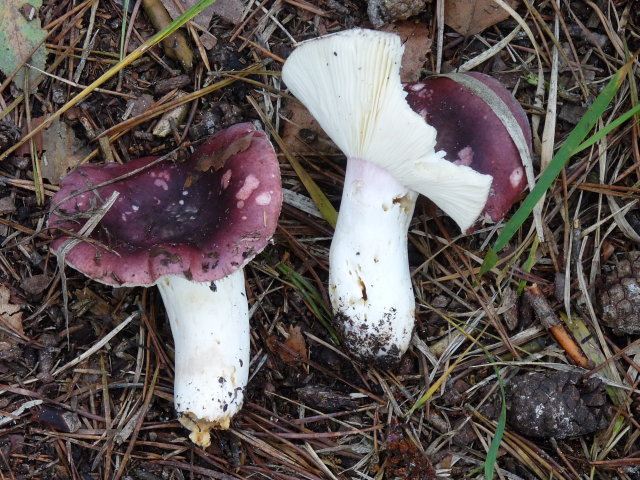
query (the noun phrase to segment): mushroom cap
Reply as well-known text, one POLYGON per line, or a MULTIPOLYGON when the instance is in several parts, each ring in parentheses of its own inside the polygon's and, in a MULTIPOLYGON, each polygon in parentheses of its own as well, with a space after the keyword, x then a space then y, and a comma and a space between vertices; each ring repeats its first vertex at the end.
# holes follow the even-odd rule
MULTIPOLYGON (((483 213, 496 223, 504 217, 526 185, 526 178, 520 154, 508 131, 491 107, 481 98, 463 85, 447 77, 433 77, 421 83, 405 83, 405 89, 408 93, 407 101, 414 110, 424 117, 425 121, 437 129, 436 150, 444 151, 446 159, 457 164, 470 166, 477 172, 493 176, 493 181, 483 213)), ((519 103, 499 81, 488 75, 474 72, 464 74, 479 80, 496 93, 509 109, 523 132, 529 151, 531 151, 531 130, 526 114, 519 103)))
MULTIPOLYGON (((216 281, 242 267, 264 248, 275 231, 282 201, 279 166, 275 152, 265 133, 250 123, 242 123, 219 132, 200 146, 188 160, 182 163, 164 161, 114 183, 84 192, 94 186, 127 174, 152 162, 158 157, 146 157, 124 164, 90 165, 82 166, 62 180, 60 191, 53 197, 48 226, 75 232, 79 231, 95 209, 100 207, 116 190, 120 195, 90 235, 88 241, 81 241, 66 253, 65 258, 68 264, 97 281, 116 286, 153 285, 161 275, 176 274, 198 282, 216 281)), ((71 237, 63 234, 52 241, 52 250, 59 250, 71 237)))

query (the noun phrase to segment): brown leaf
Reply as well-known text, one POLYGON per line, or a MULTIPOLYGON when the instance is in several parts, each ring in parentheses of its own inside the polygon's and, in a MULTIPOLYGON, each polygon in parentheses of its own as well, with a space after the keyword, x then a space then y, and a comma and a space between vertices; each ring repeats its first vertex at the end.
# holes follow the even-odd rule
POLYGON ((290 152, 294 154, 305 154, 309 153, 320 154, 332 154, 338 152, 337 148, 324 132, 320 126, 314 118, 302 104, 296 101, 289 101, 286 106, 286 118, 283 129, 282 139, 290 152))
POLYGON ((344 409, 352 410, 358 406, 358 402, 350 396, 345 394, 323 386, 310 386, 312 385, 296 389, 300 399, 306 404, 319 409, 332 412, 344 409))
MULTIPOLYGON (((224 167, 227 160, 232 156, 247 150, 250 146, 253 138, 253 131, 247 135, 238 139, 233 142, 223 150, 215 151, 210 154, 204 155, 198 159, 195 169, 200 172, 205 172, 211 169, 216 171, 224 167)), ((196 178, 195 175, 190 174, 185 181, 184 188, 188 188, 196 178)))
MULTIPOLYGON (((82 159, 90 153, 89 149, 76 136, 72 128, 56 117, 49 126, 34 136, 34 140, 36 151, 41 157, 41 169, 43 178, 49 179, 51 183, 58 184, 61 178, 65 176, 69 171, 78 166, 82 159)), ((18 155, 30 155, 31 151, 27 142, 17 151, 18 155)), ((46 117, 39 117, 32 120, 30 128, 34 129, 44 121, 46 117)))
MULTIPOLYGON (((47 35, 46 31, 42 29, 40 19, 34 10, 40 8, 42 0, 1 0, 0 5, 0 71, 8 76, 27 61, 32 65, 40 69, 45 69, 47 52, 43 43, 47 35), (28 8, 28 18, 23 14, 22 7, 28 8)), ((35 70, 22 67, 14 77, 14 84, 21 90, 24 86, 25 73, 28 74, 29 82, 33 83, 41 74, 35 70)))
MULTIPOLYGON (((217 0, 214 4, 208 7, 196 16, 193 21, 207 30, 214 14, 228 23, 235 24, 239 23, 242 19, 243 12, 245 7, 245 2, 241 0, 217 0)), ((185 11, 192 7, 198 0, 179 0, 182 11, 177 7, 175 0, 162 0, 162 2, 173 19, 177 18, 185 11)))
MULTIPOLYGON (((447 25, 462 35, 467 36, 478 33, 495 24, 509 18, 509 13, 498 5, 492 0, 445 0, 445 16, 444 20, 447 25)), ((520 0, 506 0, 506 3, 515 8, 520 0)))
MULTIPOLYGON (((127 118, 131 118, 140 115, 146 111, 154 104, 154 100, 152 96, 148 94, 143 94, 138 97, 127 101, 126 111, 127 113, 127 118)), ((160 81, 156 85, 156 93, 158 93, 157 89, 158 89, 157 85, 160 81)), ((168 80, 172 80, 177 77, 172 77, 168 80)), ((185 76, 180 76, 177 78, 184 77, 185 76)), ((159 93, 165 93, 164 91, 159 93)))
POLYGON ((44 274, 37 274, 29 277, 23 278, 20 283, 20 287, 28 294, 34 296, 44 293, 46 288, 49 284, 51 280, 51 276, 44 274))
POLYGON ((399 35, 405 48, 400 73, 402 82, 413 82, 418 81, 421 77, 421 73, 424 68, 427 56, 429 54, 432 43, 426 23, 425 24, 408 21, 401 21, 382 28, 382 30, 399 35))
MULTIPOLYGON (((14 332, 22 336, 24 333, 22 321, 22 314, 20 306, 10 302, 10 289, 0 285, 0 324, 5 330, 14 332)), ((21 351, 17 338, 11 334, 2 332, 0 335, 0 359, 11 361, 20 357, 21 351)))
POLYGON ((308 358, 306 343, 301 331, 300 327, 289 327, 289 336, 284 343, 280 343, 276 336, 270 336, 267 340, 267 346, 273 353, 277 354, 284 363, 293 366, 299 363, 300 361, 308 358))
POLYGON ((76 289, 74 293, 78 302, 73 306, 74 310, 88 309, 95 315, 99 317, 110 317, 113 313, 113 307, 105 300, 90 289, 86 287, 83 289, 76 289))
POLYGON ((285 348, 280 353, 281 359, 286 363, 290 365, 294 365, 302 360, 306 360, 308 355, 307 350, 306 343, 301 331, 300 327, 293 327, 289 326, 289 337, 284 343, 285 348))
POLYGON ((0 319, 3 325, 4 326, 20 334, 24 333, 22 322, 22 316, 21 307, 10 302, 10 290, 6 287, 0 285, 0 319))
POLYGON ((199 159, 195 168, 201 172, 205 172, 213 168, 214 171, 221 169, 225 164, 228 159, 232 156, 247 150, 251 144, 253 136, 253 132, 245 136, 238 139, 233 142, 223 150, 215 151, 209 155, 205 155, 199 159))

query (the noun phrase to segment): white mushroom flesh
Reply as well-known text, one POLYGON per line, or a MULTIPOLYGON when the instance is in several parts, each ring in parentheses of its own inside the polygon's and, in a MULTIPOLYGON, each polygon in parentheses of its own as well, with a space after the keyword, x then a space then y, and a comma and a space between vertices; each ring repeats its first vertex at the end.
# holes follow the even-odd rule
POLYGON ((205 447, 210 444, 210 429, 228 429, 231 418, 240 410, 248 378, 250 353, 249 318, 243 271, 239 270, 220 280, 206 283, 193 282, 176 275, 164 275, 157 282, 169 318, 175 346, 174 404, 182 424, 191 430, 190 438, 196 444, 205 447))

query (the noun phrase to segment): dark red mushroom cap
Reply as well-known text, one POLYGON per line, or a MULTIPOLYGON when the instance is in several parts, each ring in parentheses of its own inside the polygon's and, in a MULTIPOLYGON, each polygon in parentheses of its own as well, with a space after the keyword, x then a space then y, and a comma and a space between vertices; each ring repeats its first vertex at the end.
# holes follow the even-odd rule
MULTIPOLYGON (((501 220, 526 186, 526 178, 520 154, 508 131, 489 105, 475 93, 459 83, 447 77, 434 77, 422 83, 405 83, 408 104, 437 130, 436 149, 446 152, 446 160, 469 166, 480 173, 491 175, 493 179, 491 190, 482 214, 488 215, 494 222, 501 220)), ((497 94, 510 110, 523 132, 529 151, 531 151, 531 132, 527 116, 518 102, 502 84, 492 77, 474 71, 466 74, 482 82, 497 94)))
MULTIPOLYGON (((89 277, 110 285, 153 285, 162 274, 177 274, 198 282, 219 280, 240 268, 264 248, 275 231, 282 201, 280 173, 275 151, 263 132, 250 123, 235 125, 218 133, 208 140, 184 163, 164 161, 112 184, 92 189, 91 187, 130 173, 153 162, 157 157, 142 158, 123 165, 117 164, 82 166, 62 180, 59 192, 54 196, 49 221, 50 227, 78 232, 95 209, 100 207, 116 190, 120 195, 86 241, 82 241, 66 253, 66 262, 89 277), (212 167, 201 172, 203 165, 212 167)), ((61 248, 70 237, 63 234, 51 243, 54 250, 61 248)))

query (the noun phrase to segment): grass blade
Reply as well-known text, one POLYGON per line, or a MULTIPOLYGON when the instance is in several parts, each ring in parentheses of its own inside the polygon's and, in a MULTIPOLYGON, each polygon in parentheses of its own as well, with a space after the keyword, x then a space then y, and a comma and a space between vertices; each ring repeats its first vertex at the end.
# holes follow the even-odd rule
POLYGON ((489 271, 498 261, 497 252, 504 248, 529 216, 538 202, 550 187, 571 157, 578 152, 585 138, 608 107, 621 86, 633 64, 631 60, 615 73, 607 85, 598 96, 589 109, 571 132, 562 146, 556 153, 546 169, 541 174, 537 183, 499 235, 493 247, 487 252, 480 271, 480 276, 489 271))
POLYGON ((574 153, 575 154, 595 144, 640 111, 640 103, 620 116, 593 135, 579 146, 574 153))
POLYGON ((312 311, 318 320, 328 332, 334 342, 339 346, 340 342, 337 333, 330 322, 332 315, 330 310, 324 302, 320 294, 310 282, 290 267, 282 263, 277 265, 277 269, 284 275, 286 279, 300 294, 305 300, 312 311))
POLYGON ((488 480, 492 480, 494 475, 495 466, 500 445, 506 426, 506 395, 503 381, 498 368, 492 356, 487 350, 483 348, 496 374, 499 386, 501 398, 501 408, 495 432, 486 457, 484 469, 485 479, 488 480))

